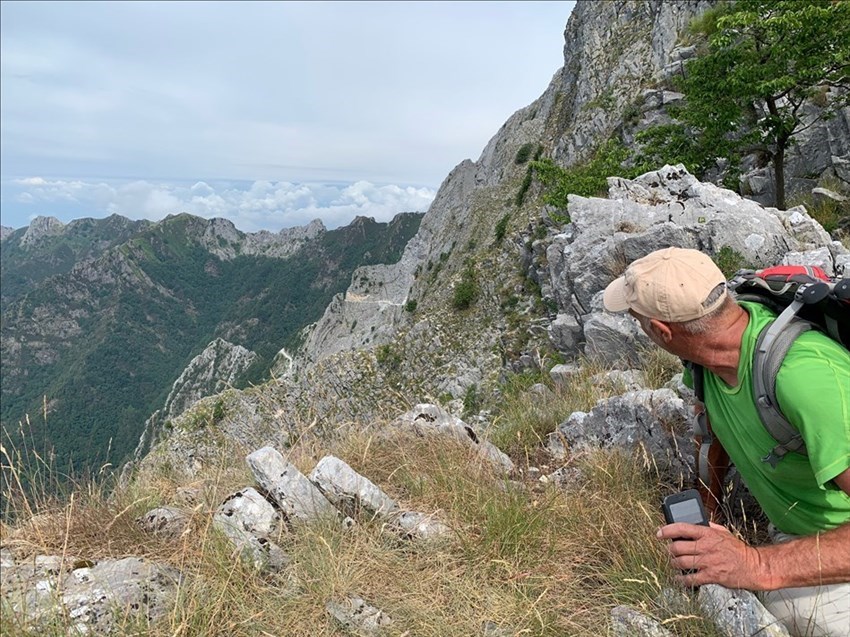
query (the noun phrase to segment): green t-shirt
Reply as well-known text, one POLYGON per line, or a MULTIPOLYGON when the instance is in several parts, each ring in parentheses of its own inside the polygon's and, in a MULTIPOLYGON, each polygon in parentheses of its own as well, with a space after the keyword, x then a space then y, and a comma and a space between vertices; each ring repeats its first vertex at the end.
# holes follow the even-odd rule
POLYGON ((749 313, 749 322, 742 338, 737 387, 729 387, 721 378, 706 370, 704 377, 706 406, 712 429, 735 464, 748 487, 772 523, 782 532, 798 535, 811 535, 850 522, 850 497, 831 480, 850 466, 850 353, 830 338, 816 331, 805 332, 794 342, 777 375, 777 400, 784 415, 802 434, 809 456, 790 452, 774 467, 761 460, 777 444, 761 423, 754 401, 752 383, 752 358, 758 335, 776 315, 759 303, 740 302, 741 306, 749 313))

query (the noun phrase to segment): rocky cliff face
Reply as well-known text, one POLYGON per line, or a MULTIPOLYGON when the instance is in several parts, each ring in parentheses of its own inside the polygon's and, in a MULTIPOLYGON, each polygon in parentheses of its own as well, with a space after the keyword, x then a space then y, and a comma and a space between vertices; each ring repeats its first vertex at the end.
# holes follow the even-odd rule
POLYGON ((673 3, 652 0, 635 2, 578 2, 565 31, 564 63, 540 98, 514 114, 488 143, 477 162, 463 161, 445 179, 415 238, 407 248, 401 261, 390 269, 358 271, 347 294, 334 302, 314 331, 303 357, 315 362, 341 350, 390 342, 395 326, 406 323, 398 307, 412 298, 418 301, 434 292, 430 276, 426 276, 439 262, 445 269, 457 270, 465 258, 488 246, 496 223, 504 215, 529 218, 529 211, 514 211, 508 200, 518 186, 526 167, 516 164, 517 151, 525 144, 539 145, 560 164, 568 165, 586 157, 622 123, 622 113, 628 105, 643 98, 642 90, 664 74, 680 33, 691 19, 713 4, 700 0, 673 3), (392 292, 388 293, 380 286, 363 289, 360 280, 383 282, 392 292))
POLYGON ((613 364, 635 364, 636 345, 650 345, 631 317, 608 314, 602 310, 601 293, 610 281, 619 276, 627 264, 653 251, 670 246, 693 248, 715 256, 724 252, 737 255, 741 266, 760 267, 780 263, 798 263, 821 266, 828 274, 842 276, 850 263, 850 253, 840 242, 834 242, 818 223, 808 216, 802 207, 783 211, 767 208, 709 183, 700 183, 681 166, 667 166, 633 180, 609 179, 609 199, 592 199, 570 196, 570 209, 573 220, 566 232, 555 236, 547 249, 548 275, 558 300, 559 313, 550 332, 555 347, 565 353, 579 353, 582 343, 587 354, 613 364), (565 326, 571 326, 567 339, 563 338, 565 326))
POLYGON ((206 222, 196 221, 203 226, 200 242, 210 253, 223 260, 233 259, 240 255, 245 256, 262 256, 281 259, 290 257, 307 243, 317 238, 327 231, 324 225, 318 218, 306 226, 283 229, 277 233, 262 231, 254 233, 242 233, 228 220, 217 218, 206 222))
POLYGON ((137 460, 147 452, 153 439, 164 423, 178 416, 202 398, 220 393, 236 385, 243 375, 258 358, 257 354, 239 345, 235 345, 218 337, 208 345, 200 354, 193 358, 174 383, 163 407, 152 414, 145 424, 144 430, 134 453, 137 460))
POLYGON ((629 105, 640 101, 645 90, 656 86, 670 71, 671 58, 676 50, 680 35, 691 20, 715 3, 710 0, 688 0, 677 2, 658 0, 616 0, 609 2, 579 0, 565 29, 564 66, 554 74, 552 81, 540 98, 513 115, 486 146, 477 164, 477 180, 492 185, 499 183, 510 172, 518 147, 525 142, 541 143, 558 164, 569 165, 585 158, 623 122, 623 113, 629 105))
POLYGON ((2 287, 0 291, 0 302, 5 310, 8 303, 20 298, 50 277, 67 274, 76 266, 96 260, 109 250, 125 242, 132 236, 150 225, 149 221, 133 221, 117 215, 113 215, 104 219, 78 219, 64 225, 55 218, 36 217, 30 226, 9 232, 4 236, 0 256, 2 287))
MULTIPOLYGON (((705 0, 670 3, 659 0, 622 1, 578 3, 565 30, 564 64, 540 98, 511 117, 486 146, 477 162, 463 161, 448 175, 420 228, 401 261, 388 270, 370 270, 357 273, 346 296, 337 298, 315 329, 302 356, 309 361, 319 361, 329 355, 355 347, 372 347, 392 341, 395 330, 410 327, 411 320, 399 308, 410 300, 432 312, 445 304, 446 296, 465 261, 476 260, 487 267, 486 277, 493 283, 510 284, 508 272, 514 246, 493 246, 490 242, 496 222, 508 215, 514 229, 539 225, 537 205, 515 210, 508 202, 525 169, 516 160, 519 148, 530 143, 564 167, 584 159, 615 132, 622 132, 628 143, 634 130, 667 120, 663 108, 683 96, 662 88, 672 74, 681 73, 683 61, 694 54, 694 47, 683 46, 680 37, 690 21, 715 3, 705 0), (638 113, 634 122, 626 128, 622 116, 628 108, 638 113), (436 267, 442 269, 437 286, 430 273, 436 267), (361 281, 380 281, 387 287, 363 286, 361 281)), ((789 163, 790 182, 800 187, 815 185, 812 175, 841 174, 850 156, 850 129, 847 125, 850 109, 843 110, 839 115, 804 132, 789 163)), ((743 175, 742 186, 762 203, 772 199, 768 167, 743 175)), ((544 297, 554 299, 544 279, 544 297)))
MULTIPOLYGON (((850 190, 850 108, 841 109, 831 118, 821 119, 821 108, 815 104, 810 103, 803 106, 803 121, 818 122, 801 131, 796 137, 795 142, 788 150, 785 166, 787 177, 786 189, 789 194, 808 192, 817 187, 821 178, 828 177, 831 182, 841 184, 844 190, 850 190)), ((741 178, 741 190, 751 199, 770 206, 775 200, 775 190, 772 166, 760 166, 757 157, 753 156, 746 161, 745 171, 741 178)), ((850 215, 850 205, 846 212, 850 215)))
POLYGON ((167 419, 179 415, 200 398, 216 394, 233 385, 244 371, 257 359, 257 355, 243 347, 230 343, 219 338, 213 341, 197 356, 189 364, 175 382, 162 410, 162 417, 167 419))
MULTIPOLYGON (((463 161, 449 174, 400 262, 388 268, 369 268, 356 272, 347 294, 336 298, 312 332, 300 357, 307 363, 315 363, 337 353, 359 347, 369 348, 397 341, 399 331, 413 330, 415 334, 432 331, 423 324, 416 328, 417 315, 442 313, 466 261, 476 261, 482 275, 483 294, 496 302, 504 288, 519 285, 510 269, 515 266, 519 245, 493 246, 493 228, 506 215, 515 229, 537 224, 537 210, 532 206, 516 211, 511 201, 526 168, 516 162, 517 153, 524 144, 538 145, 565 166, 583 158, 622 124, 622 113, 627 105, 642 98, 641 89, 664 74, 679 33, 691 19, 712 4, 700 1, 678 3, 650 2, 579 2, 565 31, 564 64, 541 97, 512 116, 486 146, 477 162, 463 161), (406 315, 401 306, 415 300, 418 312, 406 315)), ((469 380, 482 377, 477 364, 482 352, 499 348, 500 335, 476 325, 455 348, 472 350, 450 367, 470 373, 465 382, 434 387, 433 392, 457 394, 469 380)), ((442 349, 446 343, 437 340, 425 346, 432 351, 442 349)), ((427 324, 454 319, 449 317, 428 316, 427 324)), ((497 316, 503 312, 494 306, 485 312, 497 316)), ((413 357, 422 355, 411 341, 413 357)), ((483 373, 492 376, 496 369, 483 373)))

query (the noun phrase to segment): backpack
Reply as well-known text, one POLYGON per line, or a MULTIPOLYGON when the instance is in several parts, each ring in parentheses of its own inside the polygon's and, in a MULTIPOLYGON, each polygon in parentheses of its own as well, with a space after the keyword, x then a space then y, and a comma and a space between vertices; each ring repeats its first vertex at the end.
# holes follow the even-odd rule
MULTIPOLYGON (((757 410, 763 425, 778 444, 761 460, 775 468, 787 453, 794 452, 807 455, 805 445, 801 435, 782 413, 776 397, 776 377, 785 356, 797 337, 811 329, 821 330, 850 351, 850 278, 831 280, 821 268, 809 266, 775 266, 756 271, 740 270, 726 284, 736 300, 753 301, 769 306, 779 316, 760 333, 753 358, 753 387, 757 410)), ((702 437, 698 464, 700 477, 706 486, 710 485, 709 449, 713 440, 704 411, 695 418, 694 431, 702 437)), ((701 366, 685 362, 692 374, 695 393, 699 401, 704 403, 703 370, 701 366)))

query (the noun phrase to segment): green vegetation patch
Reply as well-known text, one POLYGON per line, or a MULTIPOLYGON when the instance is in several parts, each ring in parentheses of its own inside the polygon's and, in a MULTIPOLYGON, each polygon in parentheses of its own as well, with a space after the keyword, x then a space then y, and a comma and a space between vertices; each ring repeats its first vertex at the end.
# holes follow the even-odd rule
POLYGON ((651 161, 680 161, 699 176, 720 157, 731 160, 733 174, 725 185, 735 185, 734 173, 741 156, 756 153, 773 167, 776 192, 776 208, 785 208, 785 155, 798 134, 812 125, 810 111, 802 107, 810 100, 821 107, 818 118, 827 119, 850 103, 848 91, 823 91, 824 86, 847 86, 847 61, 850 57, 850 3, 803 0, 780 2, 773 0, 739 0, 722 4, 691 23, 691 33, 696 40, 699 54, 685 64, 684 74, 675 78, 675 86, 687 99, 667 111, 677 122, 645 132, 638 140, 645 144, 644 156, 651 161))
POLYGON ((755 266, 747 260, 745 256, 728 245, 723 245, 720 250, 711 258, 727 278, 731 278, 738 270, 745 269, 754 269, 755 266))
MULTIPOLYGON (((629 158, 629 152, 619 139, 611 139, 600 146, 589 161, 566 168, 558 166, 550 159, 542 159, 532 162, 529 167, 529 175, 533 173, 544 188, 542 201, 560 210, 568 210, 568 195, 572 194, 586 197, 604 196, 607 191, 607 178, 611 176, 633 177, 638 173, 636 169, 624 166, 624 162, 629 158)), ((570 217, 564 216, 564 222, 568 222, 570 217)))
POLYGON ((510 219, 510 213, 506 213, 497 223, 495 227, 495 238, 497 243, 499 243, 504 239, 510 219))
MULTIPOLYGON (((137 279, 129 282, 118 276, 119 285, 89 282, 81 295, 69 295, 66 289, 82 284, 71 275, 44 280, 29 293, 15 302, 13 315, 32 316, 43 308, 62 307, 62 314, 79 316, 80 337, 55 341, 56 359, 42 364, 28 364, 26 377, 7 373, 11 361, 3 359, 3 392, 0 412, 4 433, 21 443, 17 422, 29 417, 40 454, 54 454, 58 467, 82 467, 120 464, 135 448, 147 418, 163 405, 172 384, 193 357, 200 353, 214 338, 221 336, 257 353, 260 357, 234 386, 241 387, 263 380, 280 347, 297 350, 302 327, 319 319, 333 296, 346 289, 357 266, 398 261, 407 242, 417 232, 422 214, 405 214, 386 224, 367 219, 327 232, 289 260, 243 255, 224 261, 210 254, 197 240, 206 221, 182 214, 143 229, 121 245, 120 267, 136 273, 137 279)), ((35 361, 36 348, 30 349, 24 336, 20 361, 35 361)), ((43 276, 44 272, 31 269, 20 272, 20 281, 43 276)), ((93 265, 115 277, 115 266, 104 260, 93 265)), ((4 314, 3 339, 14 325, 4 314)))
POLYGON ((473 264, 468 264, 463 272, 461 280, 455 287, 452 299, 452 307, 457 310, 464 310, 469 308, 477 299, 480 293, 480 289, 476 272, 473 264))

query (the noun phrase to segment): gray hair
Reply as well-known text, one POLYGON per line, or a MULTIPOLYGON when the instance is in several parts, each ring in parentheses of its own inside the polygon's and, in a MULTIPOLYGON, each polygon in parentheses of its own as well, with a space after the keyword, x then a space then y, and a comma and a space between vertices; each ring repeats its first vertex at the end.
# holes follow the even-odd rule
POLYGON ((724 301, 719 306, 709 313, 699 318, 684 322, 677 323, 686 334, 695 335, 706 333, 710 328, 716 319, 727 311, 731 304, 734 304, 734 300, 727 290, 726 282, 720 284, 713 289, 702 303, 703 307, 712 305, 725 295, 724 301))

